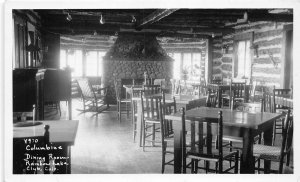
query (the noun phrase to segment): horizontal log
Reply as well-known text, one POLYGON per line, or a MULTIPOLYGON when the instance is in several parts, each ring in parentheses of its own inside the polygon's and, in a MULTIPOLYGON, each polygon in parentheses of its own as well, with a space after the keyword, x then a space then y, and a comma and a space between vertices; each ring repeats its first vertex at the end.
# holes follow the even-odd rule
POLYGON ((203 52, 201 49, 197 48, 164 48, 163 46, 163 49, 167 52, 174 52, 174 53, 178 52, 193 53, 198 53, 196 52, 201 53, 203 52))
POLYGON ((260 50, 259 48, 258 53, 260 55, 272 53, 272 54, 281 53, 281 48, 271 48, 269 49, 264 49, 260 50))
POLYGON ((225 63, 232 63, 232 58, 230 57, 222 57, 222 62, 225 63))
POLYGON ((215 59, 213 62, 213 66, 219 66, 223 63, 220 61, 215 61, 215 59))
POLYGON ((111 48, 110 47, 98 46, 82 45, 66 44, 62 44, 59 46, 63 49, 85 49, 100 50, 107 51, 111 48))
POLYGON ((215 68, 217 69, 213 68, 213 72, 212 70, 213 74, 221 74, 222 72, 220 68, 215 68))
MULTIPOLYGON (((254 64, 270 64, 271 62, 270 58, 254 58, 254 64)), ((277 57, 274 57, 274 61, 279 62, 280 62, 281 59, 277 57)))
POLYGON ((264 47, 273 45, 277 45, 280 44, 280 46, 282 42, 282 38, 277 38, 270 40, 266 40, 255 42, 255 45, 258 45, 258 47, 264 47))
POLYGON ((254 72, 252 73, 261 73, 272 74, 276 74, 280 75, 281 73, 281 69, 269 68, 261 68, 253 67, 252 71, 254 72))
POLYGON ((256 32, 254 35, 254 40, 257 39, 259 39, 265 37, 270 37, 277 36, 282 34, 282 29, 273 29, 275 30, 270 30, 262 32, 256 32))
POLYGON ((232 71, 232 65, 230 64, 222 64, 221 66, 222 70, 231 71, 232 71))

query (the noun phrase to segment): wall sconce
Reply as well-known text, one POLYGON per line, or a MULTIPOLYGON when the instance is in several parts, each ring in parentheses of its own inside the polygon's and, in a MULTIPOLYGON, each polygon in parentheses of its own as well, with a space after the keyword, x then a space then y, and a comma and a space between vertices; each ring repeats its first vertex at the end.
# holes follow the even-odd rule
POLYGON ((224 45, 223 44, 222 49, 223 54, 228 54, 229 48, 229 46, 228 45, 224 45))
POLYGON ((105 22, 105 20, 101 12, 100 17, 99 21, 101 23, 99 24, 104 24, 105 22))
POLYGON ((254 51, 254 55, 256 56, 257 59, 259 57, 258 50, 258 45, 256 44, 251 44, 253 45, 249 48, 252 49, 254 51))

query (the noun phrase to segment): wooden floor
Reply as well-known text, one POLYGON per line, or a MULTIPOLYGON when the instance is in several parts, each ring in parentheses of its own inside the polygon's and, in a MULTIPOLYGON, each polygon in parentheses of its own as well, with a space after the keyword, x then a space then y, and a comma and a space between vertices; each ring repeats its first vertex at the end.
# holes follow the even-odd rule
MULTIPOLYGON (((73 99, 72 118, 74 120, 79 120, 79 124, 75 144, 72 148, 71 158, 72 162, 72 168, 71 170, 72 174, 120 174, 155 173, 157 174, 161 173, 161 146, 146 148, 145 152, 135 143, 133 142, 132 131, 132 126, 130 118, 126 118, 126 114, 122 114, 122 122, 120 123, 117 118, 116 106, 112 106, 108 109, 99 114, 92 112, 81 113, 78 109, 82 109, 82 104, 79 99, 73 99)), ((62 120, 67 119, 65 102, 61 102, 62 113, 61 117, 55 110, 48 110, 45 114, 46 119, 60 119, 62 120)), ((165 173, 173 173, 173 166, 166 166, 165 173)), ((271 164, 275 168, 279 166, 271 164)))

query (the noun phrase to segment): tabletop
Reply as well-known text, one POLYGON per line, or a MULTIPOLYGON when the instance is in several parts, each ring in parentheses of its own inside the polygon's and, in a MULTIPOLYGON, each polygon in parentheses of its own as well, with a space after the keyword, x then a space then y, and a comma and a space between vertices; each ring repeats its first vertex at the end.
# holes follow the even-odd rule
MULTIPOLYGON (((261 112, 253 113, 238 111, 233 111, 229 109, 212 108, 206 107, 199 107, 201 108, 196 108, 189 110, 186 111, 186 119, 189 120, 196 120, 201 118, 210 119, 217 119, 218 117, 218 113, 221 109, 223 112, 223 124, 229 126, 236 126, 244 128, 257 129, 259 129, 264 126, 264 124, 277 118, 279 118, 283 114, 275 113, 261 112)), ((181 120, 181 116, 180 112, 172 115, 165 115, 166 119, 177 120, 181 120)))
POLYGON ((50 142, 57 143, 66 143, 70 145, 74 145, 74 143, 76 136, 79 121, 77 120, 51 120, 47 121, 35 121, 38 122, 42 122, 42 124, 34 126, 26 127, 13 127, 13 137, 15 138, 19 138, 37 136, 43 136, 44 134, 44 125, 49 125, 50 127, 49 131, 50 133, 50 142))

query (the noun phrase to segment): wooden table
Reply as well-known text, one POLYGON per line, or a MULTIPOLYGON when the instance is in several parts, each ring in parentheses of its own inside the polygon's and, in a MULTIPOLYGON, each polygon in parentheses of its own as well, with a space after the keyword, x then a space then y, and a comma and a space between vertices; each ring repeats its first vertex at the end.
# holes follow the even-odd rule
MULTIPOLYGON (((273 125, 274 121, 281 116, 281 114, 271 113, 263 112, 265 113, 251 113, 238 111, 234 111, 227 109, 211 108, 205 107, 201 107, 186 111, 186 120, 197 120, 202 118, 209 119, 218 119, 218 112, 222 109, 223 113, 224 135, 243 137, 243 142, 242 155, 241 160, 240 173, 254 173, 255 162, 253 154, 253 149, 254 137, 264 131, 264 145, 272 145, 273 125)), ((174 115, 166 115, 165 118, 168 119, 173 120, 174 136, 174 173, 182 173, 182 131, 181 114, 177 113, 174 115)), ((270 161, 265 161, 265 164, 264 164, 266 172, 270 167, 270 161)))
POLYGON ((71 146, 74 145, 78 126, 78 120, 52 120, 50 121, 36 121, 38 122, 42 122, 42 124, 41 125, 26 127, 13 127, 13 138, 22 138, 38 136, 43 136, 44 134, 44 125, 49 125, 50 127, 49 131, 50 135, 50 142, 56 146, 60 145, 63 149, 61 153, 62 156, 66 156, 68 157, 67 161, 68 165, 63 169, 59 169, 59 173, 63 173, 70 174, 71 172, 71 146))

